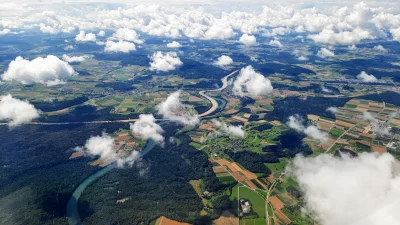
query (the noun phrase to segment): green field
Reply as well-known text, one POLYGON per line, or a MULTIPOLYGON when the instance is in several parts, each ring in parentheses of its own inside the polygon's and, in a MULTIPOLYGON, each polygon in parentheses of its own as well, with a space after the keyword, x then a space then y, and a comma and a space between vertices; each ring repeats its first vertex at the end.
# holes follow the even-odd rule
POLYGON ((265 200, 256 192, 246 187, 240 187, 239 190, 239 199, 242 198, 248 199, 251 203, 252 207, 252 210, 256 213, 257 213, 260 218, 265 218, 266 214, 265 205, 265 200))
POLYGON ((281 171, 285 170, 286 167, 289 161, 289 159, 287 158, 279 158, 280 163, 265 163, 265 164, 272 172, 275 171, 281 171))
POLYGON ((331 128, 330 132, 329 133, 335 137, 338 137, 342 135, 345 131, 344 131, 340 129, 335 128, 331 128))
POLYGON ((194 147, 199 150, 203 145, 196 142, 190 142, 189 145, 194 147))

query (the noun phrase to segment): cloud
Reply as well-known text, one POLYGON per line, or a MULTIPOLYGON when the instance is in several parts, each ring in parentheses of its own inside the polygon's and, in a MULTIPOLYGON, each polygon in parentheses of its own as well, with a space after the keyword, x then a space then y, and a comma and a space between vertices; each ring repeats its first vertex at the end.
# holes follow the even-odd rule
POLYGON ((10 95, 6 95, 0 96, 0 121, 4 120, 8 121, 8 126, 13 127, 32 121, 34 119, 39 117, 40 112, 31 104, 27 101, 24 101, 14 98, 9 94, 10 95))
POLYGON ((248 66, 246 67, 241 69, 240 73, 236 79, 233 84, 233 88, 232 90, 235 95, 244 97, 246 92, 250 95, 256 96, 261 95, 266 95, 272 92, 273 88, 269 79, 263 76, 262 74, 255 72, 252 66, 248 66))
POLYGON ((68 45, 63 48, 63 49, 67 51, 67 50, 71 50, 74 49, 74 46, 70 45, 68 45))
MULTIPOLYGON (((228 27, 222 27, 218 25, 214 25, 214 26, 209 27, 207 31, 203 35, 205 39, 218 39, 223 40, 228 39, 234 36, 235 33, 234 32, 232 28, 228 27)), ((198 33, 194 35, 190 35, 189 37, 196 37, 201 36, 201 32, 202 34, 201 30, 200 32, 196 32, 198 33)), ((194 30, 196 30, 195 28, 194 30)))
POLYGON ((108 40, 105 44, 105 48, 104 51, 107 52, 120 52, 127 53, 131 51, 136 51, 136 49, 135 44, 131 43, 132 42, 121 41, 121 40, 117 42, 111 41, 108 40))
POLYGON ((164 115, 163 116, 163 118, 166 119, 170 120, 175 121, 184 125, 193 126, 194 126, 200 122, 199 116, 194 111, 193 107, 182 103, 179 98, 181 93, 181 91, 177 91, 169 95, 167 99, 156 106, 157 111, 158 109, 158 114, 164 115))
POLYGON ((164 54, 160 51, 156 51, 151 57, 152 62, 150 62, 150 70, 162 71, 165 72, 176 69, 176 67, 181 65, 183 64, 178 56, 176 52, 168 52, 164 54))
POLYGON ((159 144, 162 145, 164 144, 164 137, 161 135, 164 131, 161 126, 156 123, 155 120, 154 116, 151 114, 143 114, 139 115, 139 120, 132 124, 131 122, 130 127, 130 128, 134 136, 141 139, 145 140, 152 139, 159 144))
POLYGON ((223 56, 220 56, 216 62, 213 64, 220 66, 225 66, 229 65, 233 63, 233 59, 232 61, 231 57, 225 55, 221 55, 223 56))
POLYGON ((400 204, 398 196, 400 196, 400 178, 399 173, 400 169, 397 160, 387 153, 381 155, 372 153, 362 153, 357 157, 351 157, 345 154, 340 157, 335 157, 330 154, 323 154, 316 157, 312 157, 306 158, 302 156, 297 156, 287 169, 289 175, 293 175, 302 190, 306 204, 306 212, 315 217, 321 225, 351 224, 352 225, 395 225, 400 224, 400 215, 398 211, 400 204))
POLYGON ((331 51, 326 48, 322 48, 317 52, 317 56, 321 58, 331 57, 335 55, 333 51, 331 51))
POLYGON ((374 46, 373 49, 373 50, 377 51, 381 53, 388 53, 388 50, 386 49, 381 45, 376 45, 378 46, 374 46))
POLYGON ((97 35, 101 37, 104 37, 105 35, 105 31, 101 30, 102 31, 99 31, 97 35))
POLYGON ((290 116, 286 124, 291 128, 297 131, 297 132, 301 132, 306 134, 314 139, 318 140, 323 143, 326 143, 328 140, 328 134, 318 129, 318 127, 311 125, 307 127, 306 127, 303 125, 304 121, 299 115, 293 115, 295 116, 290 116))
POLYGON ((42 31, 44 33, 56 34, 59 33, 59 30, 54 28, 55 27, 48 26, 44 25, 46 24, 40 23, 40 31, 42 31))
POLYGON ((5 35, 11 32, 11 30, 6 28, 7 29, 0 30, 0 36, 3 35, 5 35))
POLYGON ((244 137, 246 133, 242 128, 242 126, 236 126, 230 125, 228 126, 225 122, 214 119, 212 121, 219 129, 211 134, 211 136, 216 137, 220 136, 225 135, 243 138, 244 137))
POLYGON ((308 37, 318 43, 321 43, 333 45, 337 44, 346 45, 354 44, 359 43, 361 40, 366 39, 373 39, 374 37, 366 30, 364 30, 360 28, 355 28, 354 30, 350 31, 343 31, 336 33, 333 30, 329 29, 325 29, 321 32, 318 34, 313 35, 309 35, 308 37))
POLYGON ((65 83, 65 79, 76 74, 72 66, 56 57, 57 56, 49 55, 46 58, 38 57, 30 61, 22 58, 21 56, 17 56, 15 60, 11 61, 6 72, 2 75, 2 79, 6 81, 17 81, 23 84, 42 83, 50 86, 53 85, 65 83))
POLYGON ((336 107, 332 107, 334 106, 327 108, 326 111, 331 113, 334 114, 335 114, 340 110, 336 107))
POLYGON ((129 41, 130 41, 134 42, 138 44, 142 44, 143 42, 143 40, 140 40, 138 35, 135 30, 133 30, 126 28, 120 28, 110 38, 112 40, 129 41))
POLYGON ((80 31, 80 33, 76 35, 75 40, 81 42, 85 42, 94 41, 92 42, 96 41, 96 35, 92 33, 87 33, 86 35, 85 31, 80 31))
POLYGON ((82 62, 91 56, 86 55, 80 56, 69 56, 65 54, 62 57, 63 60, 69 63, 76 62, 82 62))
POLYGON ((269 43, 269 45, 276 47, 280 47, 279 48, 283 47, 283 46, 279 40, 271 40, 269 43))
POLYGON ((172 42, 167 44, 167 47, 170 48, 179 48, 183 46, 179 43, 180 42, 175 41, 172 42))
POLYGON ((352 44, 354 45, 348 46, 348 49, 351 51, 353 51, 357 49, 356 45, 352 44))
POLYGON ((373 75, 370 75, 368 74, 364 71, 361 72, 361 73, 357 75, 357 78, 363 81, 364 82, 375 82, 379 80, 373 75))
POLYGON ((322 86, 322 91, 326 93, 332 93, 332 90, 329 89, 324 86, 322 86))
POLYGON ((252 35, 244 34, 240 37, 239 41, 245 45, 248 46, 252 46, 257 44, 256 37, 252 35))
POLYGON ((387 122, 377 119, 369 112, 364 111, 362 119, 370 122, 370 125, 373 132, 379 135, 390 135, 389 127, 388 126, 387 122))
POLYGON ((117 151, 117 147, 113 138, 106 133, 104 133, 100 136, 93 136, 88 139, 83 147, 76 147, 74 151, 79 151, 84 152, 87 156, 95 157, 99 156, 103 160, 108 163, 116 161, 118 166, 118 167, 122 167, 126 165, 133 166, 134 163, 141 160, 141 155, 139 151, 132 151, 127 155, 117 151))
POLYGON ((400 27, 395 29, 390 29, 390 33, 392 34, 393 40, 400 41, 400 27))

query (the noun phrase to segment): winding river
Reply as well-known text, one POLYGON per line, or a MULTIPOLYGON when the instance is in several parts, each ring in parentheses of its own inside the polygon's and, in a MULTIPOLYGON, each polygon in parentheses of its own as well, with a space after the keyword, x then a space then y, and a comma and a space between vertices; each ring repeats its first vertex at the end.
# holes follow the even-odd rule
MULTIPOLYGON (((81 195, 86 188, 98 178, 106 174, 116 167, 116 163, 110 165, 99 170, 85 179, 75 190, 72 195, 68 202, 66 211, 66 215, 68 220, 69 225, 81 225, 82 221, 79 214, 78 202, 81 195)), ((211 97, 205 94, 206 91, 200 91, 199 94, 204 97, 212 103, 212 107, 206 112, 198 116, 202 117, 206 116, 218 110, 220 111, 223 110, 226 104, 227 103, 225 99, 215 97, 211 97), (218 104, 217 100, 222 103, 218 104)), ((238 71, 235 71, 221 79, 223 86, 220 88, 213 90, 209 90, 206 92, 212 92, 221 91, 227 87, 228 83, 227 81, 230 76, 234 75, 238 71)), ((146 143, 145 148, 141 152, 142 157, 152 150, 157 143, 151 139, 146 143)), ((164 121, 160 123, 167 123, 164 121)), ((106 122, 111 122, 110 120, 106 122)))

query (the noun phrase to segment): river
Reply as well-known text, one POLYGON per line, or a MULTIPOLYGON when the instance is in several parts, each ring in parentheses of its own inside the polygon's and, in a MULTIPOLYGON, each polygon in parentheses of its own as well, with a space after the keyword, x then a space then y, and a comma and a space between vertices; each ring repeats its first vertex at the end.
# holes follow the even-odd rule
MULTIPOLYGON (((66 215, 68 220, 69 225, 78 225, 82 224, 82 222, 79 213, 78 205, 78 201, 81 195, 86 188, 88 186, 98 178, 106 174, 116 167, 116 163, 113 163, 108 166, 101 169, 96 172, 88 177, 76 188, 68 202, 66 211, 66 215)), ((156 144, 156 142, 151 139, 150 139, 146 144, 145 148, 141 151, 141 155, 142 157, 152 150, 156 144)))

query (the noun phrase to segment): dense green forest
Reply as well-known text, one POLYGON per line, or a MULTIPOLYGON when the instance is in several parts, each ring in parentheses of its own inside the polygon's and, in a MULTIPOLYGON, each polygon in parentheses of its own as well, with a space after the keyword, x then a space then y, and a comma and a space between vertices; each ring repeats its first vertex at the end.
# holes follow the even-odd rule
MULTIPOLYGON (((189 145, 191 140, 189 136, 182 134, 176 137, 180 140, 178 145, 167 142, 164 148, 157 146, 145 156, 142 162, 142 166, 124 169, 116 169, 99 179, 86 189, 79 201, 79 205, 82 218, 85 224, 147 224, 162 215, 175 220, 199 224, 217 217, 222 210, 228 207, 230 203, 227 197, 220 193, 230 186, 220 184, 212 170, 212 166, 206 154, 189 145), (203 189, 214 193, 217 197, 213 200, 214 210, 207 219, 198 215, 203 206, 201 200, 188 181, 203 179, 203 189), (123 203, 116 204, 118 199, 130 198, 123 203)), ((164 127, 170 136, 175 134, 174 127, 164 127)))
POLYGON ((121 124, 94 124, 90 125, 70 125, 50 126, 28 125, 11 129, 5 126, 0 126, 0 175, 0 224, 9 225, 19 224, 23 225, 30 224, 66 224, 65 213, 66 205, 69 198, 76 186, 89 175, 98 169, 87 164, 90 158, 80 158, 73 160, 68 160, 74 147, 83 145, 88 138, 93 135, 99 135, 103 129, 110 133, 121 127, 121 124))

